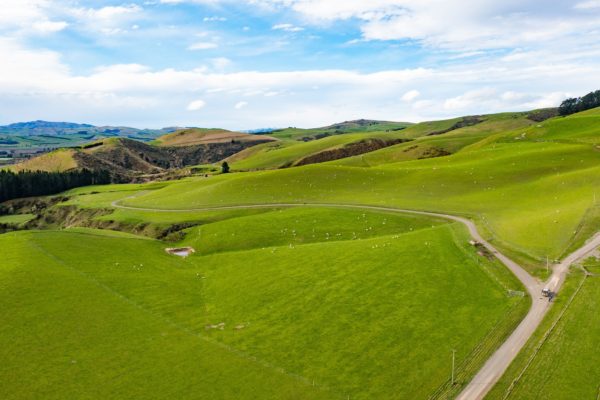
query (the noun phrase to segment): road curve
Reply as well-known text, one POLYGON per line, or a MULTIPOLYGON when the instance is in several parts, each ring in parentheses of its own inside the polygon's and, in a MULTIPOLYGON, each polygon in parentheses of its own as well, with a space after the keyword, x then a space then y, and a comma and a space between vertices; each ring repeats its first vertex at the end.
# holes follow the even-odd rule
POLYGON ((551 277, 544 283, 533 277, 523 268, 500 252, 480 235, 474 223, 470 220, 462 217, 446 214, 378 206, 343 204, 311 203, 296 204, 292 203, 259 204, 251 205, 225 206, 186 209, 158 209, 123 206, 119 202, 137 196, 132 196, 112 202, 112 207, 140 211, 163 212, 178 212, 211 211, 229 209, 281 208, 302 207, 325 207, 362 209, 429 216, 441 218, 459 222, 466 226, 472 238, 483 245, 515 275, 526 288, 532 299, 532 305, 527 315, 507 339, 486 362, 476 375, 458 396, 456 400, 482 400, 498 381, 538 327, 552 304, 545 298, 541 296, 542 288, 548 288, 556 293, 560 290, 571 265, 593 252, 600 244, 600 232, 593 237, 584 245, 565 258, 562 262, 554 267, 551 277))

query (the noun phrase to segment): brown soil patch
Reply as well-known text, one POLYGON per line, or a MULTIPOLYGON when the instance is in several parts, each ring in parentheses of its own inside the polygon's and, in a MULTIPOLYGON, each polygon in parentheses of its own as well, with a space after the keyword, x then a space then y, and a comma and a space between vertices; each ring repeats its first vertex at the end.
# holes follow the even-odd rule
POLYGON ((195 251, 194 249, 190 247, 183 247, 179 248, 168 248, 164 250, 169 254, 174 255, 181 257, 187 257, 192 254, 196 252, 195 251))

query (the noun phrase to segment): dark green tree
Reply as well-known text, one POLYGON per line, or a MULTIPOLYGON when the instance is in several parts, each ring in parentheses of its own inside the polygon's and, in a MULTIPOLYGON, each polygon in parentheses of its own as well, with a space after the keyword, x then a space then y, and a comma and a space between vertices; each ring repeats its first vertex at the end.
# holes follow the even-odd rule
POLYGON ((230 168, 227 162, 226 161, 222 163, 222 173, 228 173, 230 172, 230 168))
POLYGON ((91 171, 86 169, 72 171, 51 173, 43 171, 21 171, 17 173, 6 170, 0 170, 0 202, 17 198, 39 196, 54 194, 76 187, 98 184, 104 184, 111 183, 111 177, 109 171, 91 171))
POLYGON ((582 97, 576 98, 570 98, 563 101, 559 108, 560 115, 565 116, 584 111, 595 108, 600 107, 600 90, 596 90, 598 91, 591 92, 586 95, 582 97))

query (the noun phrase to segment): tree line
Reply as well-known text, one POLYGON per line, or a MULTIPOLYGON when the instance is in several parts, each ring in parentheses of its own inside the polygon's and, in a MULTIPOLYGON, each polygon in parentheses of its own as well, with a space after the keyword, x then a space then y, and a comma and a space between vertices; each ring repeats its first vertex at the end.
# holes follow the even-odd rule
POLYGON ((559 108, 560 115, 565 116, 584 111, 595 108, 600 107, 600 90, 596 90, 598 91, 591 92, 586 95, 582 97, 576 98, 570 98, 562 102, 559 108))
POLYGON ((23 171, 16 173, 6 170, 0 170, 0 202, 18 198, 40 196, 59 193, 72 188, 97 184, 106 184, 111 183, 111 178, 108 171, 92 171, 85 169, 75 171, 63 172, 23 171))

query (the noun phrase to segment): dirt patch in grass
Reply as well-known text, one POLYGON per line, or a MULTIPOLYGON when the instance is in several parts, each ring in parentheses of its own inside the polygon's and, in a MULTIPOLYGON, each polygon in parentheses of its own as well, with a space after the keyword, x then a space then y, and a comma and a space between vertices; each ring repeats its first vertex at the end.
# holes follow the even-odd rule
POLYGON ((437 147, 431 147, 423 152, 421 156, 418 157, 418 159, 424 159, 442 157, 447 156, 452 154, 453 153, 447 151, 447 150, 437 147))
POLYGON ((169 254, 185 258, 194 253, 195 253, 195 249, 191 247, 181 247, 179 248, 166 248, 165 251, 169 254))

